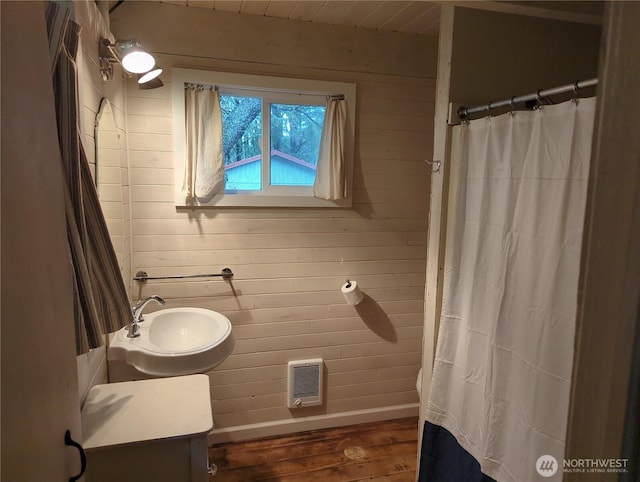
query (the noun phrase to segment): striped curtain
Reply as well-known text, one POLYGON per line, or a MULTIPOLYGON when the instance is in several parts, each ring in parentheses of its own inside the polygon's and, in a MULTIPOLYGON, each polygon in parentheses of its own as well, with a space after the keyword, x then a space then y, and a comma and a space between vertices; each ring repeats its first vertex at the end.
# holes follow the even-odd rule
POLYGON ((131 309, 117 260, 100 205, 80 136, 77 108, 78 104, 75 62, 79 39, 80 27, 70 19, 70 14, 67 5, 49 2, 47 8, 47 24, 50 50, 52 61, 52 72, 61 159, 65 181, 65 203, 70 257, 73 265, 74 281, 74 309, 76 332, 76 348, 78 355, 102 344, 102 335, 117 330, 131 321, 131 309))

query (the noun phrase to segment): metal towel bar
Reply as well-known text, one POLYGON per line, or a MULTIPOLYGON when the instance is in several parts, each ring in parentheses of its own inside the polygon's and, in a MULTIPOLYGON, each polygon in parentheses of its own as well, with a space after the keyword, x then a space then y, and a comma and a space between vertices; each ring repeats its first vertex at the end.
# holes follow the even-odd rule
POLYGON ((157 276, 153 277, 149 276, 147 272, 143 271, 138 271, 133 279, 135 281, 144 282, 150 280, 180 279, 193 278, 221 277, 225 280, 231 280, 234 275, 230 268, 223 268, 220 273, 204 274, 184 275, 157 276))

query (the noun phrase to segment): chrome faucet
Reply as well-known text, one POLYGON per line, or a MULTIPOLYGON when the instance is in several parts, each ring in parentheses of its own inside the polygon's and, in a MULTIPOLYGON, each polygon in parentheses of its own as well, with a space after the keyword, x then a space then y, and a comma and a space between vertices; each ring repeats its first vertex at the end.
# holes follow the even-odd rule
POLYGON ((138 323, 145 320, 143 319, 142 312, 148 303, 155 300, 158 304, 163 305, 165 304, 165 300, 161 297, 157 295, 152 295, 141 301, 132 307, 132 311, 133 317, 132 321, 128 327, 128 332, 127 337, 134 338, 140 336, 138 323))

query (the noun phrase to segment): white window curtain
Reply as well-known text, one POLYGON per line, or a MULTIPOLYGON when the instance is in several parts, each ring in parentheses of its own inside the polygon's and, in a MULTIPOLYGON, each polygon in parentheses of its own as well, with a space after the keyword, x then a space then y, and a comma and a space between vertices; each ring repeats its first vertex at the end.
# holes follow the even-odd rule
POLYGON ((348 194, 345 155, 344 151, 347 113, 346 100, 336 97, 330 97, 327 101, 316 172, 316 177, 313 191, 315 197, 327 200, 336 200, 346 198, 348 194))
POLYGON ((185 122, 186 154, 184 180, 182 189, 188 199, 193 201, 197 199, 207 201, 217 194, 224 190, 224 161, 222 131, 222 118, 218 91, 212 87, 194 84, 185 84, 185 122))
POLYGON ((535 111, 478 120, 453 128, 450 195, 442 311, 430 396, 424 411, 427 421, 447 429, 464 449, 476 459, 484 473, 501 482, 541 481, 536 464, 541 455, 554 456, 560 469, 553 480, 561 480, 572 370, 579 268, 595 106, 594 98, 545 107, 535 111))

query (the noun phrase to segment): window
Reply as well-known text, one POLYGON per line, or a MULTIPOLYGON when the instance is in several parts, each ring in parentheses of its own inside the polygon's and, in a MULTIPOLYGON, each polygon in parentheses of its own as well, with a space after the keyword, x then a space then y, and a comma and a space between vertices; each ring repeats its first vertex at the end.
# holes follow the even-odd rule
POLYGON ((347 100, 349 119, 345 147, 349 183, 352 176, 353 140, 355 105, 355 86, 350 84, 177 69, 173 69, 174 141, 175 151, 176 205, 187 205, 178 187, 183 182, 179 178, 184 166, 184 127, 178 119, 184 119, 184 83, 199 83, 218 86, 222 116, 225 180, 225 191, 206 204, 220 206, 281 206, 342 207, 351 205, 351 197, 338 201, 326 201, 313 197, 313 188, 317 166, 327 95, 344 95, 347 100))
POLYGON ((225 190, 227 194, 245 191, 262 191, 265 195, 281 186, 293 187, 312 186, 314 183, 325 111, 323 96, 307 94, 301 99, 288 94, 243 95, 236 90, 220 89, 220 101, 222 113, 225 177, 225 190), (265 145, 269 146, 268 155, 263 155, 265 145))

